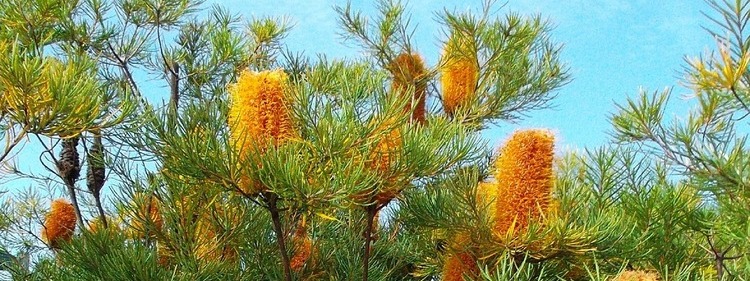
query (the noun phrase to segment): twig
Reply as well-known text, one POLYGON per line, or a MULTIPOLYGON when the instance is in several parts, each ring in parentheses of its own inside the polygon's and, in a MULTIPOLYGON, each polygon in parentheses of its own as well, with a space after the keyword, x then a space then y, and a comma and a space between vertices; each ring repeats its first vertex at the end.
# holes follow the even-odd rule
POLYGON ((285 239, 285 235, 282 229, 281 218, 280 220, 279 210, 277 206, 278 197, 276 194, 269 192, 264 192, 264 199, 267 204, 267 208, 271 214, 275 234, 276 234, 278 246, 281 254, 282 259, 282 263, 284 274, 284 279, 287 281, 291 281, 291 274, 290 259, 286 248, 285 239))

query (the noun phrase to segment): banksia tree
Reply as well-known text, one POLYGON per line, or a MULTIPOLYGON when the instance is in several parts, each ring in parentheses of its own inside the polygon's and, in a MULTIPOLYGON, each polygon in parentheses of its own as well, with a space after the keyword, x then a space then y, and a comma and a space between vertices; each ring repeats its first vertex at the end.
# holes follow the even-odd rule
POLYGON ((42 230, 42 238, 46 241, 50 248, 56 249, 60 247, 61 243, 69 241, 73 236, 76 224, 76 215, 73 205, 64 199, 56 199, 50 203, 50 210, 45 218, 42 230))

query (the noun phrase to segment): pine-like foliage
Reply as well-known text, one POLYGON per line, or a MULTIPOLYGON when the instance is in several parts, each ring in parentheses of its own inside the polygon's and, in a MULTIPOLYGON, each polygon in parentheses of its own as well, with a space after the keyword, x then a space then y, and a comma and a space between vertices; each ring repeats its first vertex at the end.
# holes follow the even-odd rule
POLYGON ((561 47, 551 39, 549 25, 539 17, 504 12, 488 1, 477 11, 453 12, 450 7, 436 14, 442 30, 423 30, 411 22, 408 6, 396 1, 376 1, 373 15, 357 11, 349 4, 334 7, 343 39, 360 48, 359 57, 335 59, 291 53, 283 41, 291 26, 284 20, 235 14, 217 5, 205 10, 202 1, 0 0, 0 136, 6 140, 0 156, 2 183, 21 181, 29 190, 0 191, 0 249, 0 269, 20 280, 661 280, 743 280, 750 276, 748 161, 743 122, 748 114, 748 39, 742 27, 750 20, 747 1, 708 2, 718 13, 718 30, 709 29, 719 42, 717 53, 687 60, 686 81, 698 102, 685 119, 666 120, 669 92, 642 95, 618 106, 612 118, 614 143, 576 153, 556 147, 553 129, 517 129, 492 152, 493 143, 482 139, 485 128, 511 123, 551 105, 557 89, 569 82, 566 65, 560 61, 561 47), (436 34, 441 57, 428 57, 414 35, 436 34), (28 172, 25 161, 39 161, 28 172), (69 198, 51 201, 62 191, 69 198), (85 168, 85 183, 78 178, 85 168))

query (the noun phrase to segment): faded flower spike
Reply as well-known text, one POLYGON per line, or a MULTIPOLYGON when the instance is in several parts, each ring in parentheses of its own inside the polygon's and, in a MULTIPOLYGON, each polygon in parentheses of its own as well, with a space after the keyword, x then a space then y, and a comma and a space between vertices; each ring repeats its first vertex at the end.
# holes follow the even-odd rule
POLYGON ((393 76, 392 91, 401 95, 406 94, 410 87, 415 91, 411 100, 407 105, 405 109, 412 112, 411 120, 420 124, 424 124, 426 116, 426 109, 425 109, 427 81, 425 78, 427 71, 424 63, 421 57, 417 54, 409 54, 405 53, 399 55, 389 64, 388 69, 393 76))
POLYGON ((442 101, 445 112, 451 117, 458 108, 474 97, 479 76, 479 71, 477 57, 472 45, 466 42, 461 42, 453 36, 446 44, 443 57, 444 63, 441 70, 442 101))
POLYGON ((57 199, 51 202, 51 208, 45 219, 42 231, 42 237, 48 244, 52 248, 59 248, 61 241, 69 242, 74 233, 76 222, 76 216, 74 206, 65 199, 57 199))
POLYGON ((496 200, 495 229, 497 235, 504 236, 510 229, 515 233, 519 230, 525 229, 529 224, 530 220, 541 217, 543 211, 547 211, 550 206, 552 186, 553 184, 552 171, 554 140, 552 133, 546 130, 527 130, 515 132, 502 149, 495 165, 495 175, 498 185, 496 200))
MULTIPOLYGON (((295 133, 290 114, 290 101, 285 94, 287 79, 287 75, 281 70, 256 72, 245 71, 241 73, 236 83, 229 87, 231 102, 228 119, 232 144, 243 160, 247 159, 248 155, 256 149, 261 153, 268 144, 279 145, 293 137, 295 133)), ((258 187, 247 179, 241 179, 240 186, 245 192, 252 193, 258 192, 258 187)))

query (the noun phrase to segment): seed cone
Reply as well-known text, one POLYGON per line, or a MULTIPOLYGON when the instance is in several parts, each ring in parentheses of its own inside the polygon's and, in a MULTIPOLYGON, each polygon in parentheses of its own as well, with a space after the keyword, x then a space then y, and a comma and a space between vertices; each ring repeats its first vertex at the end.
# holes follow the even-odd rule
POLYGON ((441 69, 441 77, 442 99, 444 110, 449 116, 453 116, 457 109, 465 104, 474 97, 479 77, 479 71, 477 57, 474 48, 470 42, 461 42, 453 36, 446 44, 444 52, 444 64, 441 69))
POLYGON ((547 211, 550 206, 553 181, 552 173, 554 138, 552 134, 545 130, 529 130, 516 132, 502 149, 495 165, 495 175, 498 185, 496 200, 495 227, 496 234, 502 237, 511 229, 515 233, 526 228, 531 220, 541 217, 542 213, 547 211))
POLYGON ((87 176, 87 184, 88 190, 92 193, 94 197, 98 198, 105 181, 105 169, 103 161, 103 154, 104 148, 103 148, 101 136, 96 136, 88 154, 87 161, 88 165, 87 176))
MULTIPOLYGON (((231 143, 240 156, 242 162, 246 162, 254 151, 262 153, 266 145, 279 145, 296 136, 291 117, 290 101, 285 93, 287 80, 287 75, 281 70, 256 72, 246 71, 241 73, 236 83, 229 87, 231 102, 228 119, 230 130, 231 143)), ((261 192, 263 187, 246 177, 241 177, 239 184, 241 189, 247 193, 253 194, 261 192)))
POLYGON ((426 103, 426 94, 427 82, 425 78, 427 73, 425 65, 421 57, 417 54, 411 54, 405 53, 397 56, 389 65, 388 69, 391 73, 393 78, 393 82, 391 86, 392 92, 404 95, 408 93, 408 89, 411 88, 414 90, 412 99, 407 105, 405 110, 412 112, 411 120, 420 124, 424 124, 426 120, 426 103))
POLYGON ((61 243, 69 241, 73 236, 77 219, 73 205, 64 199, 57 199, 51 202, 51 207, 50 212, 46 215, 42 231, 42 239, 46 241, 51 248, 58 249, 61 243))
POLYGON ((78 137, 71 138, 62 140, 62 148, 56 165, 58 169, 59 174, 68 186, 72 186, 79 177, 80 175, 80 163, 79 154, 77 150, 78 141, 79 141, 78 137))

